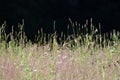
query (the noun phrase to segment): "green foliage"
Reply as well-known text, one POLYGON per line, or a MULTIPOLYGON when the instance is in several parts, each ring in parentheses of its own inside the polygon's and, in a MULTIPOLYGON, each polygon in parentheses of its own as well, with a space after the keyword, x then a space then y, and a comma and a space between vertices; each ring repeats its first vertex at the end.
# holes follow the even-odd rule
MULTIPOLYGON (((110 33, 110 39, 107 38, 108 34, 101 34, 100 25, 98 29, 93 26, 92 19, 91 19, 90 23, 92 24, 88 25, 88 20, 86 20, 86 23, 82 26, 80 26, 76 21, 75 23, 70 19, 71 24, 70 24, 72 28, 74 33, 71 39, 71 36, 69 36, 63 40, 59 45, 56 32, 56 30, 54 34, 50 34, 47 36, 42 30, 38 32, 38 37, 36 37, 36 42, 38 43, 33 43, 29 40, 26 37, 24 30, 24 20, 23 23, 18 25, 20 31, 14 36, 15 32, 13 28, 11 33, 7 35, 5 32, 5 27, 6 23, 4 23, 0 29, 0 61, 1 59, 0 66, 0 76, 3 77, 8 77, 10 76, 6 74, 5 75, 1 75, 5 73, 5 69, 8 69, 8 71, 15 68, 15 71, 11 71, 11 73, 14 72, 15 76, 12 76, 16 78, 14 80, 18 79, 25 80, 54 80, 52 79, 61 80, 68 80, 66 79, 73 80, 84 80, 89 79, 91 80, 95 78, 101 80, 115 80, 119 79, 120 67, 120 41, 119 39, 120 33, 113 30, 114 31, 110 33), (4 65, 6 64, 6 59, 8 62, 11 61, 13 62, 15 67, 8 66, 4 65), (7 41, 8 37, 10 37, 10 41, 8 43, 7 41), (82 27, 78 30, 77 27, 82 27), (46 36, 48 40, 47 42, 46 40, 46 36)), ((65 36, 62 34, 61 32, 62 36, 65 36)), ((13 80, 12 78, 9 80, 13 80)))

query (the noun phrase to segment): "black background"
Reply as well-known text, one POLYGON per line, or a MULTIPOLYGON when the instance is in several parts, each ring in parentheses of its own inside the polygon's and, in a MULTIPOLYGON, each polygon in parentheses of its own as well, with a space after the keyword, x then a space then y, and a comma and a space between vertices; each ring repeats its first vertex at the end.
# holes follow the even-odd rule
POLYGON ((38 33, 36 32, 42 28, 43 28, 44 32, 47 33, 51 33, 55 30, 53 30, 53 25, 55 19, 56 22, 56 28, 58 32, 62 32, 60 31, 66 32, 66 28, 69 23, 68 17, 69 19, 70 17, 73 21, 77 21, 79 23, 84 24, 87 18, 88 19, 93 18, 93 23, 96 25, 100 22, 102 26, 102 32, 108 32, 112 30, 113 29, 120 30, 120 20, 119 22, 120 16, 120 0, 0 0, 0 24, 2 24, 6 19, 7 23, 7 32, 11 31, 11 26, 14 25, 15 27, 16 28, 19 22, 21 22, 23 18, 25 22, 25 31, 27 35, 29 38, 33 38, 34 35, 38 33))

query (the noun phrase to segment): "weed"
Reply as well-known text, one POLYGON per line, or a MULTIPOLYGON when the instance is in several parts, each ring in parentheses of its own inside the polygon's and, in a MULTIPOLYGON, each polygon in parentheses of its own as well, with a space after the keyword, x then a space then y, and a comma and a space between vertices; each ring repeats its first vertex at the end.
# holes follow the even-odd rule
MULTIPOLYGON (((80 24, 69 19, 70 23, 68 28, 69 30, 70 26, 72 27, 73 35, 69 35, 68 31, 67 33, 68 37, 65 37, 63 40, 64 35, 65 34, 61 33, 61 38, 59 38, 59 41, 62 41, 58 43, 58 38, 56 30, 54 34, 51 34, 47 35, 42 31, 44 30, 38 31, 38 35, 35 39, 37 43, 33 43, 29 40, 27 38, 24 31, 24 20, 23 23, 18 25, 20 31, 16 34, 13 28, 11 33, 7 35, 5 31, 6 23, 3 24, 0 29, 0 79, 3 80, 33 80, 119 80, 120 78, 120 41, 119 39, 120 33, 115 31, 114 29, 109 35, 108 33, 102 34, 100 29, 101 29, 100 25, 99 23, 99 28, 95 28, 91 18, 90 23, 87 19, 85 25, 80 25, 80 24)), ((54 31, 55 29, 55 21, 54 23, 54 31)))

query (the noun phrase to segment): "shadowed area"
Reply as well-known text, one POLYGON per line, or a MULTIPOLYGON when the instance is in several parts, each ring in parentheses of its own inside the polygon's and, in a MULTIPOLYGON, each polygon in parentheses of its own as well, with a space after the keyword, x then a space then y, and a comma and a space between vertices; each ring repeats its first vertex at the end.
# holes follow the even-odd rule
MULTIPOLYGON (((103 32, 108 32, 112 30, 113 29, 120 30, 119 17, 120 19, 120 1, 118 0, 115 1, 111 0, 91 0, 93 1, 85 0, 24 0, 14 0, 10 1, 6 0, 0 0, 0 24, 2 24, 6 19, 7 23, 7 32, 9 33, 11 30, 11 26, 14 25, 16 30, 17 30, 17 25, 22 22, 22 19, 24 19, 25 26, 24 29, 28 37, 28 38, 32 39, 37 33, 39 29, 40 31, 42 27, 43 28, 43 32, 49 34, 54 32, 54 27, 53 29, 54 23, 55 20, 56 24, 56 29, 58 33, 64 32, 65 34, 69 23, 69 17, 74 23, 76 21, 84 25, 84 24, 87 18, 88 19, 93 18, 93 21, 94 25, 98 25, 99 21, 101 23, 102 31, 103 32)), ((70 30, 70 34, 72 33, 70 30)))

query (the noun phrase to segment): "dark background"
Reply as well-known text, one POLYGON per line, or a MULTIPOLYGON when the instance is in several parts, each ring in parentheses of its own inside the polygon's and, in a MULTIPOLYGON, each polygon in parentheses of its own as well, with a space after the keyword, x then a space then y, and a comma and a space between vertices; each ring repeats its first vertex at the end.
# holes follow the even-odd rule
POLYGON ((7 23, 7 32, 11 31, 11 26, 14 25, 16 30, 17 28, 18 23, 22 21, 23 18, 25 22, 25 31, 28 37, 30 38, 34 38, 33 36, 38 33, 36 32, 42 28, 45 33, 53 33, 53 27, 54 19, 56 22, 56 30, 59 32, 66 32, 67 26, 69 23, 68 17, 69 18, 70 18, 74 21, 76 21, 82 24, 84 24, 87 18, 88 19, 93 18, 93 21, 96 26, 100 22, 102 26, 102 32, 108 32, 112 30, 113 29, 119 30, 120 32, 120 25, 119 21, 120 17, 120 0, 0 0, 0 24, 2 24, 6 19, 7 23))

